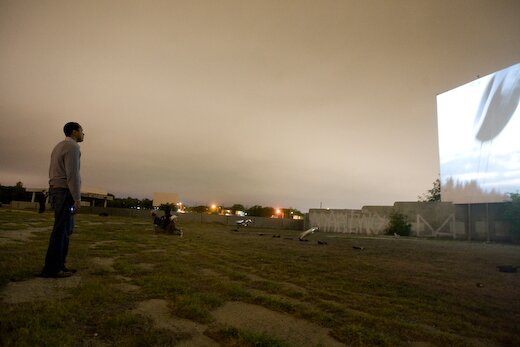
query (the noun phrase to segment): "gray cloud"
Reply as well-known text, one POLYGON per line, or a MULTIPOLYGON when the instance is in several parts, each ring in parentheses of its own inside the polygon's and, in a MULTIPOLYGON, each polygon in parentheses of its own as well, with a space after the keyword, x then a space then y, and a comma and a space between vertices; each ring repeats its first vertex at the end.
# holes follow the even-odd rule
POLYGON ((317 3, 267 1, 137 2, 46 1, 0 2, 0 184, 14 184, 19 178, 28 186, 45 186, 49 152, 62 137, 61 128, 66 121, 78 120, 87 132, 82 148, 82 170, 84 184, 102 187, 121 196, 151 197, 153 191, 176 191, 184 201, 255 204, 289 206, 305 210, 311 207, 359 207, 366 204, 390 204, 397 200, 413 200, 429 188, 439 172, 435 104, 436 94, 519 61, 520 49, 516 42, 520 36, 519 1, 473 1, 470 8, 463 2, 402 0, 389 2, 326 1, 317 3))

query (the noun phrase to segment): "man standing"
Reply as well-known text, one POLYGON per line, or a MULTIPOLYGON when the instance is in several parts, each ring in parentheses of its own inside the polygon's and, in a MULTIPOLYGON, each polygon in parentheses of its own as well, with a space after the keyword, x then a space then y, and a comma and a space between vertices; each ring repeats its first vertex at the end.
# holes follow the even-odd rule
POLYGON ((81 199, 80 156, 81 156, 79 143, 83 141, 84 135, 82 127, 78 123, 70 122, 64 125, 65 139, 56 145, 52 152, 51 157, 49 171, 49 198, 55 214, 54 226, 50 238, 44 266, 42 273, 42 277, 50 277, 59 278, 72 276, 75 270, 66 268, 65 264, 68 251, 69 242, 69 238, 72 233, 74 225, 74 214, 79 211, 81 204, 81 199))

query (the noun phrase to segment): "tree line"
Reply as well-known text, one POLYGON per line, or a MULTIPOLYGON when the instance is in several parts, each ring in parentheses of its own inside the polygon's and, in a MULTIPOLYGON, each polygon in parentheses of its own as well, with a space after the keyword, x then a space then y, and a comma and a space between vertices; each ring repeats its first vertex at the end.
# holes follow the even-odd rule
POLYGON ((12 200, 19 201, 27 201, 31 199, 32 193, 26 192, 26 188, 24 187, 22 182, 17 182, 15 186, 5 186, 0 184, 0 202, 3 204, 10 204, 12 200))
MULTIPOLYGON (((267 217, 277 216, 288 218, 297 215, 304 216, 301 212, 296 209, 289 208, 281 209, 279 214, 276 213, 277 209, 265 206, 255 205, 248 208, 241 204, 234 204, 228 207, 220 206, 216 209, 212 209, 208 206, 203 205, 189 206, 184 206, 185 212, 210 213, 223 213, 223 211, 229 211, 230 214, 235 214, 239 211, 245 212, 248 216, 267 217)), ((32 196, 32 192, 27 192, 22 182, 18 182, 13 186, 5 186, 0 184, 0 202, 3 204, 9 204, 13 201, 30 201, 32 196)), ((120 208, 147 209, 153 209, 153 200, 146 198, 142 199, 134 198, 129 196, 125 198, 117 198, 114 194, 108 193, 113 199, 107 201, 107 207, 120 208)), ((174 213, 179 208, 174 204, 169 204, 168 206, 174 213)), ((167 206, 163 205, 159 208, 164 210, 167 206)))

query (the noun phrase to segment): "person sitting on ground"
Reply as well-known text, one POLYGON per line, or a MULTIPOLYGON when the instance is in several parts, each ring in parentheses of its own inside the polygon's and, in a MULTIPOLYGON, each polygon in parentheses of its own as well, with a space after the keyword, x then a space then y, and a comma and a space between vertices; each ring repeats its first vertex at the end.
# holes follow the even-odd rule
POLYGON ((172 213, 167 209, 164 216, 160 217, 154 212, 152 212, 152 215, 154 227, 154 231, 159 232, 164 232, 169 233, 175 235, 183 236, 183 232, 176 227, 175 220, 178 217, 170 214, 172 213))
POLYGON ((155 212, 152 212, 151 214, 153 221, 154 227, 157 227, 162 225, 162 218, 158 216, 155 212))
POLYGON ((167 226, 164 230, 168 233, 175 235, 183 236, 183 232, 182 230, 177 228, 175 223, 175 219, 177 219, 177 216, 173 215, 174 216, 170 216, 168 225, 167 226))
POLYGON ((164 209, 164 215, 162 225, 161 224, 162 229, 167 230, 170 224, 172 219, 171 208, 167 205, 164 209))

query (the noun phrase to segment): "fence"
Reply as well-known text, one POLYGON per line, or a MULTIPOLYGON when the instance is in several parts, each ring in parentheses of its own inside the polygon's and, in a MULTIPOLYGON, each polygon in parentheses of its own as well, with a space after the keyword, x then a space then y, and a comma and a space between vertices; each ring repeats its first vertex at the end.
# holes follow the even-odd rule
MULTIPOLYGON (((214 215, 202 213, 187 213, 185 214, 179 214, 179 223, 212 223, 224 225, 236 226, 236 221, 245 218, 252 220, 251 226, 258 228, 285 229, 288 230, 302 230, 304 226, 304 220, 282 219, 258 217, 248 217, 214 215)), ((88 206, 83 206, 80 213, 89 214, 106 214, 109 216, 120 216, 142 218, 147 218, 151 221, 151 210, 144 210, 88 206)), ((17 209, 25 209, 38 210, 38 203, 16 201, 12 201, 10 205, 5 205, 17 209)), ((51 209, 48 203, 46 208, 51 209)), ((162 210, 157 213, 162 214, 162 210)))

